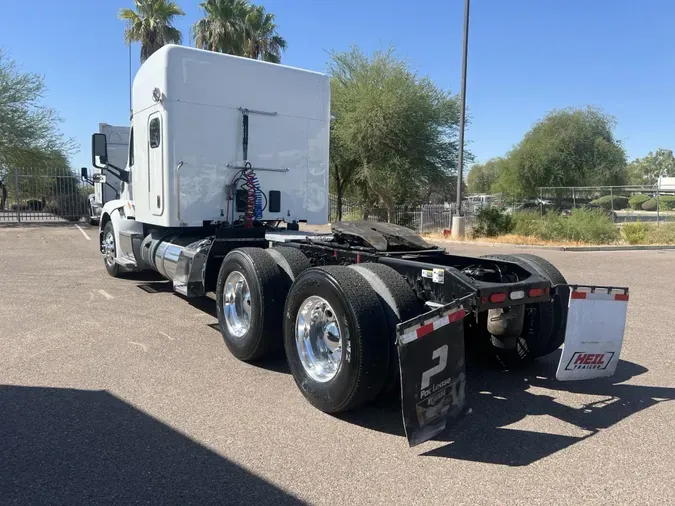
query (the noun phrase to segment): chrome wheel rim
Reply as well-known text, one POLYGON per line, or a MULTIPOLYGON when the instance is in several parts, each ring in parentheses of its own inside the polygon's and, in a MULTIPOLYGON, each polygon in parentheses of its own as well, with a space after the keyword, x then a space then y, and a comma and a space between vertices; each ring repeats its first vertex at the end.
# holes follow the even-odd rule
POLYGON ((251 305, 250 290, 247 282, 243 274, 238 271, 233 271, 227 277, 224 285, 223 302, 223 306, 226 326, 230 334, 237 340, 241 339, 249 331, 251 320, 251 305))
POLYGON ((311 296, 303 302, 296 318, 296 331, 295 336, 297 349, 301 363, 306 373, 314 380, 322 383, 329 381, 334 378, 339 370, 342 359, 342 336, 339 323, 333 309, 325 299, 317 296, 311 296))
POLYGON ((107 265, 111 266, 114 264, 115 252, 115 248, 114 237, 112 232, 108 232, 105 237, 103 242, 104 258, 107 265))

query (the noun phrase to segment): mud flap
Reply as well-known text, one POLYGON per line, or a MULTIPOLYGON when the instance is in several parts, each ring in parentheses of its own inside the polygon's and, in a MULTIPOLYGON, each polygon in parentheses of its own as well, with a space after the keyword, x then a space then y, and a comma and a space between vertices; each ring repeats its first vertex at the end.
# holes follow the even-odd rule
POLYGON ((398 325, 397 330, 397 345, 398 349, 402 397, 402 412, 405 431, 410 447, 415 446, 426 441, 445 430, 449 422, 463 414, 466 408, 464 330, 463 320, 468 301, 472 296, 458 300, 398 325))
POLYGON ((628 288, 620 287, 570 286, 570 296, 565 339, 556 375, 559 381, 581 380, 614 375, 618 363, 623 341, 626 320, 628 300, 628 288))

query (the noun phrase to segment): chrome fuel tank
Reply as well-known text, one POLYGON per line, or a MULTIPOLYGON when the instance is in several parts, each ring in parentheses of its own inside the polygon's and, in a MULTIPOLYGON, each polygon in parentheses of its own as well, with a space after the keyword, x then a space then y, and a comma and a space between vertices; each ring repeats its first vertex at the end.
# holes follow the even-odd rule
POLYGON ((174 290, 188 297, 204 295, 204 270, 213 238, 209 237, 205 238, 191 235, 182 235, 175 233, 160 233, 154 232, 145 237, 141 246, 142 261, 148 266, 173 282, 174 290))

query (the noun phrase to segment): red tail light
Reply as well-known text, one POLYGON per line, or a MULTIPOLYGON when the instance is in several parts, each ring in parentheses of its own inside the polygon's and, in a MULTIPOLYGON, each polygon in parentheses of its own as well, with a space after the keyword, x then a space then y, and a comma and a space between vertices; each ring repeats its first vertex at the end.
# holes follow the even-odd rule
POLYGON ((494 293, 489 296, 489 298, 490 302, 495 304, 498 303, 504 302, 507 298, 507 294, 505 293, 494 293))
POLYGON ((535 298, 542 297, 545 293, 544 289, 540 288, 534 288, 529 290, 528 294, 530 298, 535 298))

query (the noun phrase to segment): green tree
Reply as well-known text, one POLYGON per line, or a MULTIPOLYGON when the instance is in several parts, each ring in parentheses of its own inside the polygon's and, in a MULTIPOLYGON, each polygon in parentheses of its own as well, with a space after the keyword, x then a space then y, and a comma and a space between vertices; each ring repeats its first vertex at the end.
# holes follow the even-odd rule
POLYGON ((67 165, 67 156, 75 151, 75 145, 72 139, 65 138, 59 130, 58 126, 61 120, 55 110, 41 103, 46 89, 43 75, 22 72, 16 62, 8 56, 0 48, 0 211, 5 209, 8 193, 8 177, 14 168, 30 168, 38 171, 58 163, 67 165))
POLYGON ((134 0, 135 10, 127 8, 119 9, 118 18, 126 22, 125 40, 128 45, 135 41, 141 44, 140 61, 144 62, 155 52, 164 45, 174 43, 179 45, 182 41, 182 33, 172 25, 176 17, 185 15, 176 2, 165 0, 134 0))
POLYGON ((615 185, 625 184, 627 180, 627 171, 625 150, 613 134, 615 120, 596 108, 588 107, 584 109, 571 108, 553 111, 537 122, 518 144, 507 155, 508 162, 501 174, 496 186, 507 193, 522 196, 537 196, 537 188, 543 186, 570 186, 615 185))
MULTIPOLYGON (((352 149, 348 148, 338 136, 334 134, 335 126, 335 122, 331 122, 330 133, 330 152, 329 165, 330 187, 332 192, 336 195, 337 213, 337 221, 342 220, 343 212, 343 200, 347 191, 353 183, 360 167, 360 163, 352 149)), ((337 88, 332 94, 331 99, 333 106, 340 100, 342 88, 337 88)))
POLYGON ((278 34, 274 14, 266 12, 263 6, 250 5, 245 20, 245 53, 249 58, 262 60, 274 63, 280 63, 281 59, 281 54, 287 47, 287 43, 285 39, 278 34))
POLYGON ((630 184, 639 185, 656 185, 659 176, 675 177, 675 156, 672 150, 659 148, 655 152, 651 152, 646 156, 642 158, 637 158, 628 165, 628 175, 630 184))
POLYGON ((472 166, 467 177, 467 185, 470 193, 490 193, 494 184, 497 182, 506 162, 503 158, 495 158, 487 161, 485 164, 476 164, 472 166))
POLYGON ((506 156, 500 166, 499 175, 490 188, 490 193, 501 193, 513 198, 522 198, 528 196, 524 189, 522 184, 518 180, 518 175, 510 163, 510 159, 506 156))
POLYGON ((240 56, 244 56, 244 49, 246 40, 245 23, 246 16, 250 7, 247 0, 207 0, 199 4, 205 15, 192 26, 192 36, 196 46, 203 49, 240 56))
POLYGON ((437 87, 430 79, 418 76, 410 70, 407 62, 396 57, 393 50, 379 51, 368 57, 356 47, 346 53, 332 53, 329 68, 332 77, 331 90, 331 108, 335 117, 332 129, 332 146, 337 147, 338 157, 331 152, 333 175, 342 185, 352 184, 361 186, 363 195, 377 198, 387 209, 390 218, 395 204, 419 202, 433 193, 440 186, 451 187, 456 169, 459 110, 457 97, 437 87))

